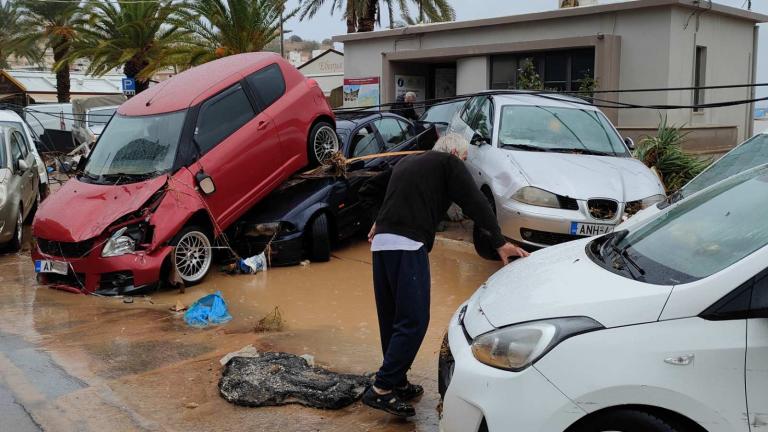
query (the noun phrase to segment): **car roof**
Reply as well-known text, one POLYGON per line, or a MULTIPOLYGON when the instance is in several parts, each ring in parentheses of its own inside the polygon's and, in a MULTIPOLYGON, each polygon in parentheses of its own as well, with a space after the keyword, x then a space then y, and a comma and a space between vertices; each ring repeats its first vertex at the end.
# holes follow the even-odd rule
POLYGON ((229 56, 191 68, 136 95, 120 106, 118 113, 126 115, 147 115, 173 112, 185 109, 199 102, 240 81, 247 73, 276 62, 285 62, 278 54, 269 52, 256 52, 229 56))
POLYGON ((541 106, 546 106, 560 108, 571 108, 598 111, 600 110, 587 101, 576 97, 559 94, 548 94, 542 95, 538 93, 530 93, 527 91, 514 90, 509 93, 497 93, 493 91, 488 92, 494 99, 502 105, 541 106))
POLYGON ((12 110, 0 110, 0 121, 8 121, 23 122, 23 120, 19 114, 12 110))

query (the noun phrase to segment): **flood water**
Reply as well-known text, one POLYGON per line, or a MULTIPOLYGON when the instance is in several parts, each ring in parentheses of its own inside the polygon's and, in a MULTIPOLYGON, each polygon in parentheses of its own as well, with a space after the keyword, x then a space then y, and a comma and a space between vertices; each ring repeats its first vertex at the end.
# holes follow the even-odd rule
POLYGON ((243 408, 226 403, 218 394, 219 358, 250 343, 262 351, 281 351, 313 355, 318 364, 339 372, 366 373, 377 370, 381 357, 371 277, 371 256, 366 242, 353 243, 335 251, 331 262, 286 268, 273 268, 262 274, 230 276, 213 270, 202 284, 187 288, 184 293, 165 291, 124 304, 124 299, 77 295, 37 286, 28 251, 11 255, 0 255, 0 430, 91 431, 231 431, 252 430, 291 431, 437 431, 437 355, 448 320, 458 306, 500 265, 475 256, 471 246, 454 239, 471 236, 471 232, 454 227, 446 238, 439 239, 431 255, 432 287, 431 324, 409 378, 425 387, 426 393, 416 405, 417 418, 402 421, 357 403, 341 411, 323 411, 305 407, 243 408), (225 325, 200 330, 187 327, 180 315, 169 310, 179 301, 188 306, 203 295, 221 290, 234 319, 225 325), (278 307, 285 324, 283 331, 267 333, 254 331, 257 322, 278 307))

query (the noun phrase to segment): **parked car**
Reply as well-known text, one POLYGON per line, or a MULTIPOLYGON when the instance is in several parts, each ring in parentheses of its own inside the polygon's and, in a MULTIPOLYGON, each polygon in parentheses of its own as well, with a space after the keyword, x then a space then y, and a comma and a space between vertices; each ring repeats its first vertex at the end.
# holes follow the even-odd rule
POLYGON ((32 227, 38 243, 32 254, 38 268, 51 268, 39 273, 42 282, 72 290, 111 294, 132 292, 155 285, 174 271, 185 284, 195 284, 204 278, 211 266, 214 240, 260 200, 298 170, 316 161, 317 156, 338 146, 334 128, 334 116, 316 82, 307 79, 279 55, 271 53, 249 53, 226 57, 188 70, 137 95, 121 105, 83 164, 82 174, 66 183, 60 190, 43 203, 32 227))
POLYGON ((39 180, 38 185, 39 199, 45 199, 49 192, 49 179, 46 167, 39 153, 38 146, 45 148, 39 137, 24 119, 14 111, 10 110, 0 110, 0 126, 5 126, 13 128, 19 131, 26 147, 32 154, 36 162, 36 167, 39 180))
POLYGON ((736 147, 711 165, 679 190, 669 195, 667 199, 653 206, 650 206, 636 214, 620 225, 621 228, 627 228, 643 222, 666 207, 699 191, 717 182, 739 173, 763 164, 768 163, 768 130, 754 136, 736 147))
POLYGON ((33 104, 24 108, 24 117, 37 135, 42 136, 47 129, 66 131, 71 131, 73 124, 73 114, 72 103, 43 103, 39 104, 33 104))
POLYGON ((440 387, 445 396, 441 431, 452 432, 517 430, 551 432, 637 431, 650 432, 748 432, 765 423, 768 403, 768 227, 764 216, 768 210, 768 165, 763 165, 714 185, 671 206, 642 226, 548 248, 511 264, 494 274, 452 318, 447 336, 449 349, 440 361, 440 387))
POLYGON ((466 99, 457 99, 455 100, 437 103, 427 108, 423 114, 419 118, 417 123, 424 124, 432 124, 434 125, 439 136, 444 135, 449 125, 455 114, 460 108, 464 106, 466 99))
POLYGON ((584 237, 610 232, 619 224, 626 209, 653 205, 665 199, 663 186, 657 177, 628 151, 630 140, 624 141, 614 127, 601 111, 577 98, 516 94, 482 94, 469 99, 454 116, 447 132, 462 135, 471 145, 466 163, 475 180, 495 210, 505 236, 529 248, 540 248, 584 237))
POLYGON ((39 178, 37 172, 37 164, 31 145, 27 141, 21 128, 10 125, 0 123, 0 246, 11 251, 19 251, 22 245, 23 224, 35 211, 39 203, 39 178))
MULTIPOLYGON (((290 180, 247 213, 237 225, 231 237, 235 239, 235 246, 241 256, 250 256, 262 252, 270 244, 269 252, 272 265, 287 265, 298 264, 305 256, 314 261, 329 261, 332 244, 363 231, 367 232, 372 222, 360 206, 357 192, 369 175, 380 171, 397 162, 401 157, 381 157, 356 163, 348 169, 348 177, 290 180)), ((432 125, 418 134, 414 123, 396 114, 363 112, 357 113, 337 114, 337 129, 343 154, 347 158, 363 157, 379 153, 431 148, 437 139, 432 125)))

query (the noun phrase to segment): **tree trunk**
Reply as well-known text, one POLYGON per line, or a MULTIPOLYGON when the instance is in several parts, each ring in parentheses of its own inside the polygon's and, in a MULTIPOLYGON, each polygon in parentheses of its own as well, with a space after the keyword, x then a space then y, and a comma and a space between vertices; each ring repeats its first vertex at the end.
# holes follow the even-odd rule
POLYGON ((376 20, 378 1, 374 0, 368 0, 365 10, 364 15, 359 18, 358 23, 358 32, 369 32, 374 31, 374 28, 376 20))
MULTIPOLYGON (((60 68, 55 72, 56 74, 57 99, 59 103, 68 103, 70 100, 70 75, 69 62, 62 62, 60 68)), ((66 57, 70 48, 70 41, 66 39, 61 39, 53 44, 53 49, 54 61, 57 63, 66 57)))
POLYGON ((347 33, 355 33, 357 30, 356 23, 357 19, 355 11, 355 5, 353 0, 347 0, 346 20, 347 28, 347 33))

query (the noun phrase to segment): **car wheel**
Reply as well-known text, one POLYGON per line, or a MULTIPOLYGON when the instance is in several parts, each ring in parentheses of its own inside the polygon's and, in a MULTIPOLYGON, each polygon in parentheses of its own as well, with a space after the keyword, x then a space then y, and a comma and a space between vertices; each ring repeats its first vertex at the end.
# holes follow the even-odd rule
POLYGON ((8 244, 7 250, 10 252, 17 252, 22 249, 23 231, 23 209, 19 205, 13 237, 8 244))
POLYGON ((326 214, 320 214, 312 220, 309 233, 309 257, 311 261, 320 262, 326 262, 330 260, 331 245, 330 244, 330 236, 328 222, 328 218, 326 214))
POLYGON ((574 432, 682 432, 669 424, 662 419, 648 413, 636 410, 625 409, 613 411, 597 417, 574 430, 574 432))
POLYGON ((312 129, 309 136, 308 145, 309 160, 311 165, 314 166, 321 164, 327 164, 334 153, 338 152, 339 148, 338 138, 334 129, 329 123, 323 122, 318 122, 312 129))
POLYGON ((177 236, 173 243, 174 247, 172 254, 172 262, 179 276, 186 286, 190 286, 199 283, 206 275, 211 268, 212 260, 212 253, 211 240, 204 230, 196 226, 190 226, 183 229, 177 236))

